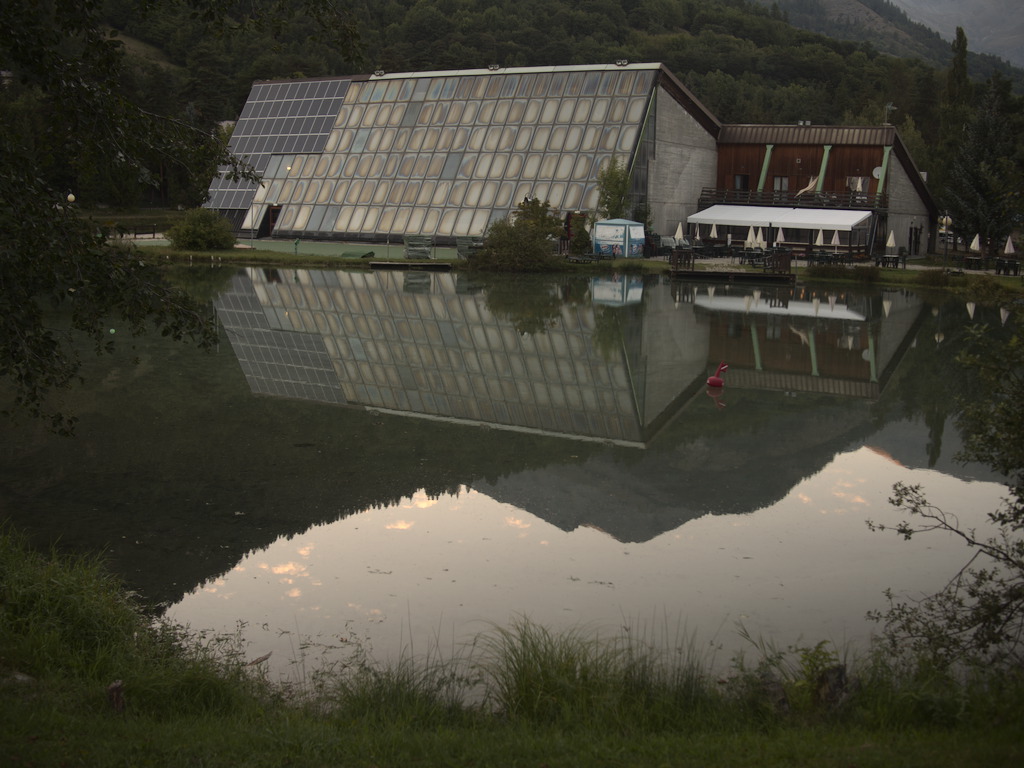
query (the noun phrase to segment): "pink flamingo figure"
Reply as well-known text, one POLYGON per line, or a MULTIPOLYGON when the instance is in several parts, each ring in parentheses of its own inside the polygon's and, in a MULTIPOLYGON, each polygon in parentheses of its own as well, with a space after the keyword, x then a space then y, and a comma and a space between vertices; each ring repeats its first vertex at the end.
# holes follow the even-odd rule
POLYGON ((717 408, 725 408, 726 404, 721 399, 724 389, 724 388, 720 386, 716 387, 708 386, 705 393, 712 399, 717 408))
POLYGON ((724 386, 724 380, 721 375, 728 369, 728 365, 723 360, 719 365, 715 375, 709 377, 706 382, 708 387, 720 388, 724 386))

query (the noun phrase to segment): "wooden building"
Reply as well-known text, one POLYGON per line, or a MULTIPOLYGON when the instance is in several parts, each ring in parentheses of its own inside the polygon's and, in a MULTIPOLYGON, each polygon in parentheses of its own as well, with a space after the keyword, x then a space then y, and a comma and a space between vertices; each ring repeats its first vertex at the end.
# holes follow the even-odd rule
POLYGON ((717 137, 718 159, 716 186, 702 189, 697 214, 687 218, 692 228, 716 224, 718 238, 731 231, 742 240, 748 227, 778 228, 788 219, 800 222, 784 231, 786 244, 813 246, 817 240, 868 255, 903 249, 909 254, 925 252, 934 241, 938 211, 933 198, 894 126, 723 125, 717 137))

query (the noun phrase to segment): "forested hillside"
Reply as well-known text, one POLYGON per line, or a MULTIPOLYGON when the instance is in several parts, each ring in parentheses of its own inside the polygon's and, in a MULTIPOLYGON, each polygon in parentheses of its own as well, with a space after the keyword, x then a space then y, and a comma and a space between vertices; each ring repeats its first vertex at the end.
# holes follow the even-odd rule
MULTIPOLYGON (((254 79, 403 71, 612 62, 618 59, 664 62, 723 122, 792 123, 802 119, 821 124, 876 124, 883 121, 887 103, 896 106, 889 119, 899 127, 920 168, 940 177, 950 165, 955 142, 949 131, 951 123, 970 111, 970 83, 950 95, 948 67, 938 68, 918 57, 884 55, 869 43, 835 39, 795 27, 790 21, 815 12, 825 0, 782 0, 766 5, 754 0, 351 0, 351 18, 358 32, 358 45, 341 50, 318 41, 313 21, 300 19, 277 27, 247 28, 244 34, 212 34, 185 4, 169 0, 106 0, 105 21, 132 44, 125 94, 154 112, 208 126, 236 118, 254 79)), ((116 198, 140 191, 95 174, 96 195, 116 198)), ((876 7, 876 18, 909 21, 885 0, 827 0, 876 7)), ((1020 99, 1009 94, 1014 82, 1004 78, 995 84, 1001 106, 1020 118, 1020 99)), ((164 179, 163 199, 193 203, 197 189, 180 190, 164 179)), ((966 40, 958 51, 958 75, 969 79, 973 60, 966 40)), ((923 39, 952 62, 955 52, 930 32, 923 39)), ((303 0, 275 0, 298 6, 303 0)), ((255 6, 272 0, 252 0, 255 6)))
MULTIPOLYGON (((936 30, 910 19, 904 10, 889 0, 756 0, 762 6, 778 8, 785 19, 795 26, 841 40, 869 43, 879 51, 901 57, 917 58, 936 67, 945 68, 951 60, 950 40, 955 36, 955 26, 936 30)), ((1024 72, 999 57, 986 53, 980 53, 980 49, 968 56, 968 72, 975 79, 985 79, 998 72, 1012 81, 1019 92, 1024 84, 1024 72)))

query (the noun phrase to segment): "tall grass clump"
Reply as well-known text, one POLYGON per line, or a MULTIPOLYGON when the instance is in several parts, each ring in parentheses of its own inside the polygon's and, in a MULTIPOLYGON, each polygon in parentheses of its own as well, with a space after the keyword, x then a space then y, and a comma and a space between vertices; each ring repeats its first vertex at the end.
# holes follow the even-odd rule
POLYGON ((130 707, 135 711, 207 712, 239 706, 260 688, 262 682, 246 672, 240 663, 189 636, 183 629, 153 621, 96 557, 45 556, 31 551, 24 539, 7 530, 0 530, 0 669, 5 674, 17 673, 41 680, 59 681, 70 695, 81 697, 85 705, 130 707))
POLYGON ((521 617, 506 627, 497 627, 477 640, 482 656, 477 660, 486 693, 486 707, 509 720, 568 729, 595 729, 631 732, 680 728, 700 714, 706 717, 722 704, 700 663, 692 655, 667 659, 663 653, 630 638, 604 638, 579 628, 557 633, 521 617))
POLYGON ((320 704, 345 721, 380 728, 440 728, 469 724, 476 714, 465 700, 465 694, 472 684, 466 667, 460 658, 443 659, 433 656, 423 659, 404 656, 384 666, 358 654, 354 661, 319 674, 317 686, 320 704))

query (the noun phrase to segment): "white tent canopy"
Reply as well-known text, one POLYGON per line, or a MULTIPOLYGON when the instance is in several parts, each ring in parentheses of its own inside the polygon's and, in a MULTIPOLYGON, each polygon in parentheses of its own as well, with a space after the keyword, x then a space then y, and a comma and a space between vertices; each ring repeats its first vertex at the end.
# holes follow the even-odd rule
POLYGON ((871 216, 871 211, 834 209, 797 208, 758 206, 715 205, 698 213, 688 216, 688 224, 721 225, 744 227, 780 227, 810 230, 833 230, 850 231, 866 223, 871 216))

